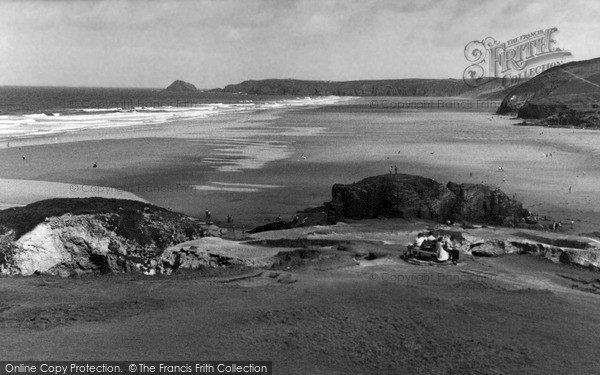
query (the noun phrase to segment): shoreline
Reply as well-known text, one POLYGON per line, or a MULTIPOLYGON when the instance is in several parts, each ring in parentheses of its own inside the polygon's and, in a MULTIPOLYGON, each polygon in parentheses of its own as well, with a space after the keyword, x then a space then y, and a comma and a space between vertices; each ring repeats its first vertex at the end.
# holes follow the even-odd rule
MULTIPOLYGON (((0 150, 0 177, 119 188, 154 204, 201 218, 205 209, 210 209, 216 221, 224 224, 227 214, 233 215, 235 225, 249 227, 261 225, 278 216, 286 218, 305 208, 318 206, 329 199, 331 186, 336 183, 351 183, 367 176, 385 173, 393 165, 399 166, 400 173, 419 175, 445 182, 483 183, 497 186, 510 196, 515 194, 525 207, 544 216, 554 216, 557 220, 578 219, 574 232, 592 232, 600 222, 600 199, 595 197, 595 186, 600 183, 600 170, 595 163, 600 161, 600 134, 590 130, 565 130, 514 126, 516 120, 483 111, 370 110, 370 96, 330 106, 267 110, 155 125, 114 129, 97 129, 71 133, 54 143, 52 137, 0 150), (90 168, 95 161, 99 164, 97 169, 90 168), (553 157, 543 157, 552 151, 553 157), (20 160, 23 153, 28 160, 20 160)), ((2 203, 13 203, 1 198, 2 203)), ((410 97, 411 101, 424 100, 410 97)))

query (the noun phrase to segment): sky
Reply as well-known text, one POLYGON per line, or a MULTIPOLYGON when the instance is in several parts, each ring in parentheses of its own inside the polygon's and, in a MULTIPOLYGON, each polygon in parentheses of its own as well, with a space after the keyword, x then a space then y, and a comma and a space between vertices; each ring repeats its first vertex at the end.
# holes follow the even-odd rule
POLYGON ((575 61, 600 57, 600 0, 414 0, 298 0, 176 0, 34 1, 0 0, 0 85, 50 86, 135 87, 162 88, 179 78, 201 88, 216 88, 250 79, 283 78, 335 80, 421 78, 460 78, 469 64, 464 55, 465 46, 472 41, 491 37, 503 42, 540 29, 555 27, 560 31, 555 35, 556 46, 571 52, 575 61))

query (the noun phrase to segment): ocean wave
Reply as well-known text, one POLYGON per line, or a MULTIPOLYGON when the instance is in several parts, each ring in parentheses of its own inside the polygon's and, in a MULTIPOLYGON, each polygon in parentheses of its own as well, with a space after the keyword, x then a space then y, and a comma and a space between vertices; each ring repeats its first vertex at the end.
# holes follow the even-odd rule
POLYGON ((0 136, 4 139, 43 135, 88 129, 131 126, 141 126, 149 124, 158 124, 171 121, 197 119, 224 114, 254 111, 264 109, 273 109, 332 104, 346 99, 338 96, 331 96, 327 97, 310 97, 260 102, 255 102, 248 100, 227 104, 219 103, 192 104, 182 107, 173 106, 147 107, 142 106, 128 109, 119 107, 107 108, 82 108, 65 110, 61 113, 55 112, 18 115, 0 115, 0 136))

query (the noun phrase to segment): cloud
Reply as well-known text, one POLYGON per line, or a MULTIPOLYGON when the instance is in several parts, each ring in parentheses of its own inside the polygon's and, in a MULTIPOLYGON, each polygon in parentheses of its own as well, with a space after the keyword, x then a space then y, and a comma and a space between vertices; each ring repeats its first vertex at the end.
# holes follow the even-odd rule
POLYGON ((275 78, 298 78, 331 80, 371 78, 444 77, 460 77, 466 64, 462 51, 468 42, 491 36, 502 41, 542 28, 559 27, 558 44, 578 56, 600 56, 600 48, 592 43, 600 32, 597 20, 600 15, 600 3, 580 0, 575 3, 556 0, 534 0, 524 4, 516 0, 501 2, 486 0, 476 2, 453 0, 406 1, 390 0, 309 0, 287 1, 268 0, 130 1, 16 1, 0 2, 0 51, 11 59, 0 59, 0 84, 33 84, 163 86, 176 78, 186 79, 201 87, 216 87, 246 79, 275 78))

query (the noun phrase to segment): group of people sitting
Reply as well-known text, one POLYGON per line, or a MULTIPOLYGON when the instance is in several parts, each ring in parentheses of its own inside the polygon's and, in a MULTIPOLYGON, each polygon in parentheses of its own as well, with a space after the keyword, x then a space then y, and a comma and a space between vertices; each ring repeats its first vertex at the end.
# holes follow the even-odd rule
POLYGON ((455 247, 453 241, 456 239, 452 236, 440 236, 436 237, 432 231, 427 232, 429 233, 420 232, 412 245, 410 244, 405 255, 408 258, 415 258, 427 260, 431 260, 442 263, 449 261, 456 265, 459 259, 459 250, 455 247))

